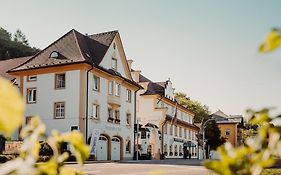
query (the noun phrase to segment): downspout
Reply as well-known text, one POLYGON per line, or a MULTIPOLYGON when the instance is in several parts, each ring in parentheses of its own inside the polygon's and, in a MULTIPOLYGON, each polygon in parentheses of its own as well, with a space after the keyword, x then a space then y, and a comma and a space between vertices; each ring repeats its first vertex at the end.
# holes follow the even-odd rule
POLYGON ((164 121, 161 127, 162 128, 162 132, 161 135, 162 133, 161 145, 162 149, 162 153, 160 154, 164 155, 164 127, 167 122, 166 116, 164 120, 164 121))
POLYGON ((138 91, 135 91, 134 94, 134 127, 133 125, 134 129, 133 131, 134 133, 134 147, 133 151, 134 155, 133 153, 133 157, 135 160, 136 146, 136 135, 135 131, 136 117, 136 92, 138 91))
POLYGON ((89 101, 88 103, 89 99, 89 86, 88 88, 89 84, 89 72, 94 68, 93 65, 92 66, 87 72, 87 76, 86 89, 87 87, 86 92, 86 114, 85 121, 86 119, 85 124, 85 136, 86 144, 89 144, 87 143, 88 139, 88 118, 89 120, 88 114, 89 112, 88 107, 89 101))

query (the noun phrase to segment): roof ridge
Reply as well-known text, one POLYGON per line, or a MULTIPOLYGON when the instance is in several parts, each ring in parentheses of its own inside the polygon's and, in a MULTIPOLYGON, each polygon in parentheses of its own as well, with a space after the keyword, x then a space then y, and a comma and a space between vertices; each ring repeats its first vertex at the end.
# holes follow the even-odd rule
POLYGON ((74 29, 71 30, 73 31, 77 46, 79 50, 80 55, 81 53, 82 59, 83 57, 86 61, 87 60, 84 56, 81 50, 81 49, 78 39, 76 35, 76 33, 78 33, 82 35, 84 38, 84 35, 74 29))
POLYGON ((111 30, 113 31, 108 31, 99 33, 95 33, 88 36, 98 35, 101 35, 114 33, 118 33, 118 30, 111 30))
POLYGON ((60 40, 68 35, 73 31, 75 30, 73 29, 72 29, 65 34, 56 40, 52 43, 50 44, 42 50, 37 53, 30 58, 30 59, 14 68, 10 70, 8 70, 8 72, 12 71, 25 64, 29 62, 35 58, 35 57, 39 55, 45 51, 53 45, 55 44, 60 40))

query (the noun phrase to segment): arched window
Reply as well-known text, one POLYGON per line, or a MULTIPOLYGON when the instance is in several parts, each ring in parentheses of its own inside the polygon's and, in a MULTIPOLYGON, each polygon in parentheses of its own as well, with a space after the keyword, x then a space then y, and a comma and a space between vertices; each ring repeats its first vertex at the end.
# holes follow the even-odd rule
POLYGON ((164 153, 166 157, 168 154, 167 145, 166 143, 164 146, 164 153))
POLYGON ((182 156, 183 154, 183 150, 181 144, 179 147, 179 156, 182 156))
POLYGON ((175 154, 173 155, 178 156, 178 149, 176 144, 174 147, 174 150, 175 154))
POLYGON ((51 52, 51 53, 49 57, 51 58, 55 58, 55 59, 59 58, 59 52, 58 51, 55 51, 51 52))
POLYGON ((169 155, 169 156, 173 156, 173 152, 172 148, 173 150, 172 145, 169 146, 169 152, 170 150, 169 155))

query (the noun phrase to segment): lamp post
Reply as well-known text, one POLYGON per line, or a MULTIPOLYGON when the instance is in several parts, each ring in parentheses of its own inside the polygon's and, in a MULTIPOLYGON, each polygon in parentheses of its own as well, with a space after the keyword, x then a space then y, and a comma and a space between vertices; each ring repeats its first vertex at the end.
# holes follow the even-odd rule
POLYGON ((201 130, 203 131, 201 131, 203 135, 203 139, 202 140, 203 144, 202 148, 203 146, 203 160, 207 159, 206 158, 205 153, 205 127, 206 123, 208 123, 210 121, 215 120, 211 118, 207 120, 203 123, 203 121, 204 117, 201 121, 201 130))

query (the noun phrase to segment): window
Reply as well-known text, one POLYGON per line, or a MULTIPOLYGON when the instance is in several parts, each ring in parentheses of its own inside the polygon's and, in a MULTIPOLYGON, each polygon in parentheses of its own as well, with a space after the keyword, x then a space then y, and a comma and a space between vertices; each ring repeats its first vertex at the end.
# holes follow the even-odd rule
POLYGON ((54 105, 54 118, 57 119, 65 118, 65 102, 56 102, 54 105))
POLYGON ((126 153, 131 153, 131 140, 126 140, 126 153))
POLYGON ((95 104, 93 104, 93 119, 99 119, 99 105, 95 104))
POLYGON ((187 131, 188 130, 184 129, 184 139, 187 139, 187 131))
POLYGON ((173 154, 172 145, 169 146, 169 152, 170 150, 169 155, 169 156, 173 156, 173 154))
POLYGON ((71 126, 71 131, 78 130, 78 126, 74 125, 76 126, 71 126))
POLYGON ((183 128, 179 127, 179 137, 182 137, 182 129, 183 128))
POLYGON ((116 44, 114 42, 113 44, 113 48, 115 51, 116 47, 116 44))
POLYGON ((115 94, 116 96, 120 96, 121 89, 121 85, 118 83, 116 83, 116 89, 115 94))
POLYGON ((113 81, 109 81, 109 88, 108 93, 111 95, 113 95, 113 81))
POLYGON ((27 76, 27 80, 28 82, 35 81, 37 80, 37 76, 35 75, 29 75, 31 76, 27 76))
POLYGON ((170 135, 173 135, 173 125, 171 125, 170 128, 170 135))
POLYGON ((30 103, 28 104, 32 103, 36 103, 36 88, 28 88, 27 91, 27 103, 30 103))
POLYGON ((64 89, 65 87, 65 73, 61 74, 55 74, 55 89, 64 89))
POLYGON ((225 135, 228 136, 230 135, 230 129, 228 127, 225 131, 225 135))
POLYGON ((117 71, 117 59, 116 58, 112 58, 112 69, 117 71))
POLYGON ((120 123, 120 111, 119 110, 115 110, 115 123, 120 123))
POLYGON ((113 115, 113 110, 110 108, 108 108, 108 121, 111 122, 114 120, 113 115))
POLYGON ((174 155, 177 156, 178 156, 178 149, 176 144, 174 147, 174 155))
POLYGON ((131 115, 132 114, 128 113, 126 115, 126 125, 131 125, 131 115))
POLYGON ((59 52, 55 51, 53 51, 50 55, 50 56, 48 57, 57 59, 59 56, 59 52))
POLYGON ((31 121, 33 117, 31 116, 27 116, 25 121, 26 125, 29 124, 30 120, 31 121))
POLYGON ((96 76, 93 76, 93 90, 98 91, 99 91, 100 87, 100 78, 96 76))
POLYGON ((131 102, 131 90, 128 90, 127 88, 126 92, 127 100, 126 98, 127 102, 131 102))
POLYGON ((168 126, 167 122, 164 126, 164 134, 167 134, 168 126))
POLYGON ((174 128, 175 137, 176 136, 178 136, 177 127, 176 125, 174 128))

